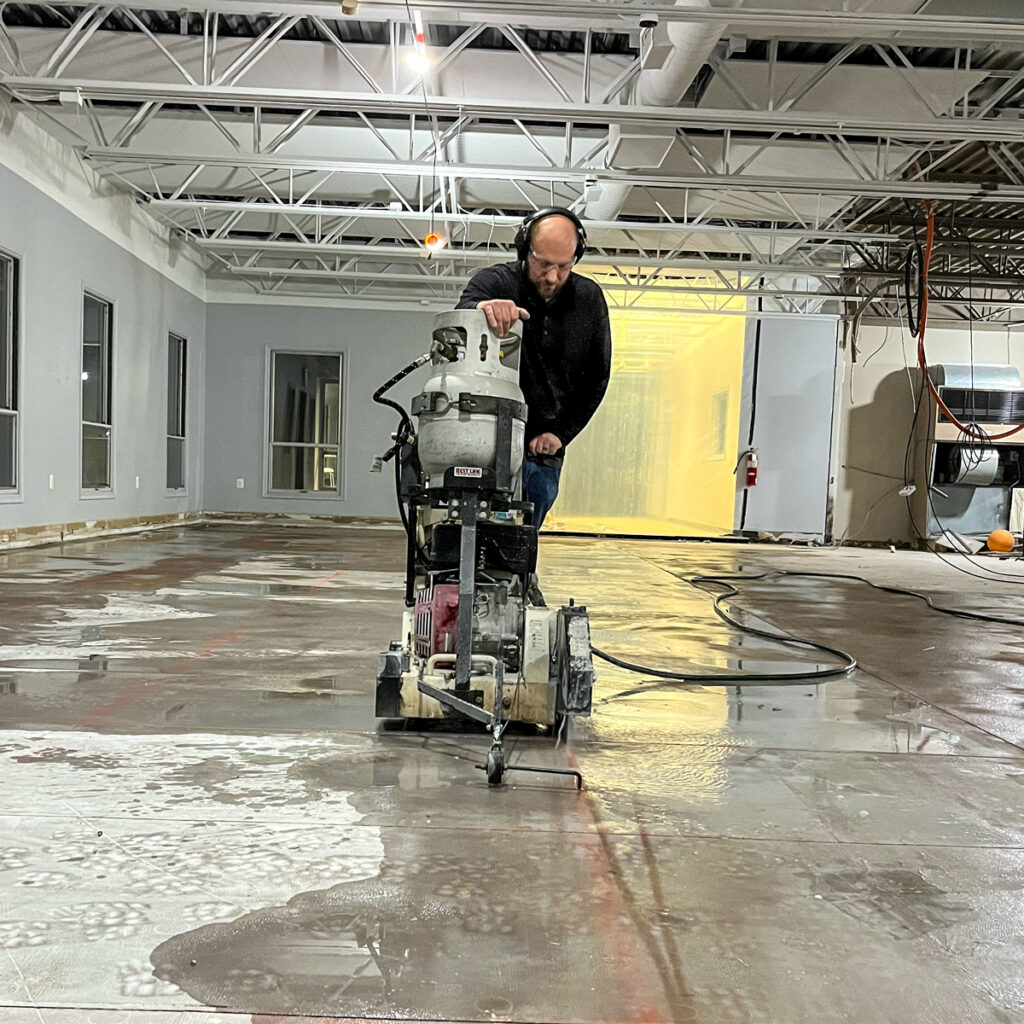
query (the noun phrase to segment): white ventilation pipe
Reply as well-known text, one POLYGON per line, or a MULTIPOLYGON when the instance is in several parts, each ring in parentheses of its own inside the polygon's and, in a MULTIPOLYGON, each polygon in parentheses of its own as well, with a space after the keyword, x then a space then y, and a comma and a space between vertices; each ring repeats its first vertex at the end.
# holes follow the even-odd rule
MULTIPOLYGON (((658 106, 677 106, 721 37, 723 24, 710 21, 693 23, 673 20, 666 25, 671 48, 662 66, 642 69, 633 86, 632 99, 635 104, 658 106)), ((713 7, 709 0, 676 0, 675 6, 698 10, 708 10, 713 7)))
POLYGON ((607 221, 614 221, 618 217, 633 186, 631 184, 619 181, 605 181, 590 189, 583 214, 584 220, 607 221))
MULTIPOLYGON (((639 72, 626 101, 638 105, 677 106, 720 39, 724 27, 721 23, 673 21, 666 25, 670 49, 661 67, 645 67, 639 72)), ((605 182, 591 190, 584 211, 584 218, 592 220, 615 220, 622 209, 632 187, 627 182, 605 182)), ((712 9, 711 0, 676 0, 675 6, 703 10, 712 9)), ((617 133, 613 130, 609 137, 609 153, 613 152, 618 142, 617 133)))

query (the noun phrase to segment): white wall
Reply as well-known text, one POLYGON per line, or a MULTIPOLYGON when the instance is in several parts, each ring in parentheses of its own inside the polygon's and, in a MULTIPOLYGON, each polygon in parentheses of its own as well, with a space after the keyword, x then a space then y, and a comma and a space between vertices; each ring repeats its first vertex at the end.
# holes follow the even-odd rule
MULTIPOLYGON (((907 543, 914 539, 905 500, 896 493, 902 485, 904 457, 913 414, 913 398, 906 366, 916 367, 916 343, 899 323, 862 325, 857 342, 857 359, 854 363, 850 347, 842 355, 843 383, 834 513, 834 537, 848 542, 907 543)), ((972 329, 929 326, 925 337, 929 364, 946 362, 969 363, 972 357, 976 363, 1013 364, 1024 371, 1024 336, 1017 332, 977 325, 972 329)), ((911 372, 915 389, 919 387, 918 374, 911 372)))
POLYGON ((202 509, 201 477, 205 318, 204 301, 82 220, 8 167, 0 165, 0 248, 20 261, 20 487, 17 493, 0 492, 0 529, 173 514, 202 509), (85 288, 113 303, 113 488, 98 495, 83 494, 80 487, 82 305, 85 288), (165 488, 167 335, 170 330, 188 339, 186 493, 169 494, 165 488))

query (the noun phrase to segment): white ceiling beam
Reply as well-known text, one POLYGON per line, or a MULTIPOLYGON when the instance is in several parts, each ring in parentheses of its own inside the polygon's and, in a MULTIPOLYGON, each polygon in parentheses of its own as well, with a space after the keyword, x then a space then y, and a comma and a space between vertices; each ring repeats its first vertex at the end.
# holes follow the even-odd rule
MULTIPOLYGON (((354 280, 378 280, 394 283, 431 286, 442 285, 465 285, 470 279, 469 275, 440 275, 383 273, 379 270, 331 270, 327 269, 248 266, 222 268, 223 272, 237 277, 354 280)), ((763 290, 750 290, 742 288, 727 288, 719 286, 671 285, 660 281, 654 285, 598 281, 604 291, 616 292, 705 295, 727 297, 773 297, 784 296, 841 301, 858 301, 856 296, 803 289, 776 288, 763 290)))
MULTIPOLYGON (((645 3, 642 7, 628 0, 596 3, 591 0, 518 0, 514 5, 502 0, 416 0, 426 20, 447 24, 486 23, 534 28, 592 29, 626 33, 636 29, 639 15, 656 13, 660 21, 714 22, 756 39, 790 39, 898 41, 904 44, 924 42, 1019 44, 1024 42, 1024 19, 892 14, 877 12, 786 10, 749 10, 730 8, 697 9, 665 3, 645 3)), ((318 15, 337 19, 339 12, 338 0, 207 0, 198 4, 183 0, 142 0, 133 7, 148 10, 205 12, 238 15, 318 15)), ((378 0, 360 4, 357 21, 408 21, 406 0, 378 0)), ((48 0, 24 6, 82 7, 81 0, 48 0)))
MULTIPOLYGON (((517 228, 523 219, 519 216, 464 213, 446 215, 376 208, 322 205, 318 203, 300 204, 273 204, 263 201, 189 200, 153 200, 145 204, 147 209, 157 213, 197 211, 207 215, 219 212, 265 215, 280 213, 301 214, 332 219, 371 219, 443 224, 476 224, 498 228, 517 228)), ((816 240, 841 243, 858 241, 875 243, 904 241, 903 237, 896 234, 834 230, 779 228, 769 226, 753 227, 666 220, 659 222, 621 220, 606 221, 584 219, 587 229, 592 232, 607 230, 631 232, 679 234, 684 231, 707 234, 741 235, 747 237, 764 237, 782 240, 816 240)))
POLYGON ((1024 142, 1024 121, 949 117, 912 121, 891 121, 881 118, 824 113, 784 111, 758 111, 662 107, 608 104, 531 103, 526 111, 520 101, 464 97, 429 96, 425 99, 406 95, 261 88, 201 86, 174 83, 120 82, 48 77, 0 76, 0 84, 25 102, 51 102, 70 92, 89 100, 132 103, 157 102, 174 104, 313 109, 329 112, 396 115, 421 114, 428 108, 432 117, 470 117, 491 119, 564 122, 707 130, 717 132, 727 129, 763 134, 778 131, 796 135, 841 133, 845 136, 935 142, 962 140, 1024 142))
MULTIPOLYGON (((484 17, 495 23, 534 25, 534 19, 561 18, 586 27, 598 19, 608 25, 613 17, 626 21, 630 28, 636 28, 638 16, 656 13, 659 21, 712 22, 763 39, 794 37, 824 39, 861 37, 874 40, 899 38, 904 43, 920 40, 984 40, 992 42, 1024 42, 1024 19, 986 18, 955 16, 904 15, 881 12, 818 11, 786 9, 748 10, 725 7, 703 9, 664 3, 644 3, 642 8, 628 0, 595 3, 590 0, 518 0, 514 6, 502 0, 416 0, 426 19, 444 22, 453 14, 461 21, 484 17)), ((360 5, 360 18, 401 18, 406 0, 378 0, 360 5)))
POLYGON ((82 147, 79 151, 83 158, 121 169, 128 165, 148 167, 203 166, 303 172, 329 172, 335 175, 374 174, 434 179, 443 174, 465 180, 494 180, 546 184, 577 184, 581 189, 590 182, 617 181, 650 188, 742 192, 760 192, 849 197, 885 196, 927 199, 984 200, 989 202, 1024 203, 1024 187, 969 183, 886 180, 871 181, 792 176, 669 174, 618 171, 604 168, 538 168, 479 165, 339 160, 254 154, 194 154, 143 152, 97 147, 82 147))
MULTIPOLYGON (((598 253, 593 258, 601 268, 611 261, 617 267, 644 272, 658 271, 705 272, 698 277, 721 276, 720 272, 748 277, 751 284, 766 275, 781 275, 787 278, 863 280, 886 282, 894 286, 903 283, 903 270, 878 271, 874 270, 833 268, 803 264, 779 264, 721 260, 679 259, 668 260, 598 253)), ((412 249, 401 249, 372 246, 325 247, 313 244, 253 242, 247 246, 218 241, 215 245, 192 238, 191 242, 204 250, 255 252, 271 257, 291 256, 312 259, 319 255, 364 256, 373 264, 409 258, 427 266, 446 262, 437 252, 427 255, 412 249)), ((977 288, 1018 291, 1024 288, 1024 278, 995 276, 980 278, 976 275, 931 274, 928 283, 938 289, 964 288, 968 283, 977 288)), ((429 274, 414 275, 416 280, 467 280, 471 271, 455 272, 433 277, 429 274)), ((255 261, 245 264, 245 269, 278 272, 288 269, 298 273, 302 268, 283 268, 255 261)), ((361 276, 395 280, 393 273, 374 267, 358 271, 361 276)), ((491 252, 482 259, 476 258, 467 261, 491 266, 508 255, 491 252)), ((455 264, 479 254, 452 252, 446 261, 455 264)), ((613 288, 620 287, 617 282, 602 281, 602 287, 613 288)), ((644 287, 659 287, 650 281, 644 281, 644 287)), ((593 267, 583 264, 583 272, 593 271, 593 267)), ((765 284, 773 284, 771 278, 765 278, 765 284)), ((657 281, 669 280, 661 275, 657 281)), ((937 291, 935 295, 949 297, 937 291)))
MULTIPOLYGON (((377 244, 296 242, 242 238, 222 238, 212 239, 190 236, 191 243, 205 251, 247 253, 257 252, 270 256, 293 255, 306 257, 319 256, 359 257, 370 261, 410 260, 422 263, 469 263, 487 265, 510 259, 510 253, 503 251, 447 248, 430 252, 418 247, 377 244)), ((837 265, 779 264, 770 262, 758 263, 737 260, 665 259, 642 253, 616 254, 595 253, 590 260, 647 269, 665 269, 712 272, 716 270, 737 271, 754 274, 763 272, 796 274, 818 278, 857 274, 837 265)))

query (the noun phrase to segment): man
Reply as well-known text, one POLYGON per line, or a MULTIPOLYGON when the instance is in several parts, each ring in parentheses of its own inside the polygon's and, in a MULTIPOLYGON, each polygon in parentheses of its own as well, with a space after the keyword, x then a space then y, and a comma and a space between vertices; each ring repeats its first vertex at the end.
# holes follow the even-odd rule
POLYGON ((523 321, 523 344, 520 362, 520 383, 529 410, 526 426, 526 456, 523 466, 523 498, 534 503, 534 524, 538 532, 556 497, 566 447, 581 432, 596 411, 606 392, 610 373, 611 339, 607 306, 598 284, 571 272, 585 251, 586 237, 583 225, 570 210, 550 207, 526 217, 515 238, 518 261, 482 269, 471 278, 456 308, 482 308, 497 336, 504 337, 516 321, 523 321))

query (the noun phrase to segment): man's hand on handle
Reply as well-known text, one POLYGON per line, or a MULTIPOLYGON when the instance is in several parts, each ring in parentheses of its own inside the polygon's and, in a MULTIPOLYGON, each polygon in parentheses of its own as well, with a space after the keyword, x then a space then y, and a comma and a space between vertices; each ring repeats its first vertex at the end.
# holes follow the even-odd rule
POLYGON ((562 447, 562 442, 557 436, 550 432, 546 432, 534 438, 529 442, 528 451, 530 455, 555 455, 562 447))
POLYGON ((526 320, 531 319, 528 311, 516 305, 515 301, 504 299, 483 300, 477 304, 477 308, 485 311, 489 324, 498 337, 506 337, 514 323, 521 319, 526 320))

